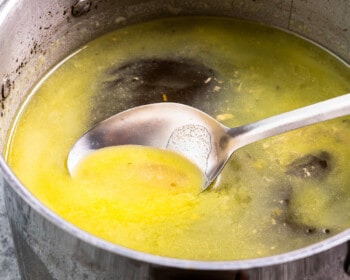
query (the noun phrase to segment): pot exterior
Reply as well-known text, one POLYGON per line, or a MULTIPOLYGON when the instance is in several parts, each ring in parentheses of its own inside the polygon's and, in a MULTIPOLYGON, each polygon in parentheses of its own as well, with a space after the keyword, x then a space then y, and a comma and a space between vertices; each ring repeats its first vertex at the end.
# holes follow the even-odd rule
MULTIPOLYGON (((0 4, 0 46, 2 51, 0 55, 0 83, 2 80, 0 100, 0 146, 2 150, 13 119, 21 103, 35 82, 56 63, 83 44, 99 35, 130 23, 167 16, 202 15, 227 16, 253 20, 277 26, 303 35, 327 47, 346 61, 350 63, 350 8, 346 0, 333 1, 317 0, 224 1, 154 1, 125 0, 115 1, 71 0, 61 1, 43 1, 10 0, 0 4)), ((22 186, 1 157, 0 157, 0 174, 3 178, 6 206, 15 246, 22 279, 167 279, 279 279, 349 279, 350 247, 349 242, 350 230, 323 243, 313 249, 307 249, 298 254, 293 252, 271 259, 222 263, 179 262, 153 258, 147 255, 118 250, 108 244, 99 241, 94 237, 75 229, 42 205, 22 186)))

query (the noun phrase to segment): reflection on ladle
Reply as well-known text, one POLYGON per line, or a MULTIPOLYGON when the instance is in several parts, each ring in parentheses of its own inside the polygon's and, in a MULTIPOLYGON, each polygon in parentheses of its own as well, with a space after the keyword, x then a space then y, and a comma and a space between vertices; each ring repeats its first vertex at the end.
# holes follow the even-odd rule
POLYGON ((205 176, 205 183, 203 190, 211 184, 219 174, 234 151, 248 144, 276 135, 299 128, 350 114, 350 93, 341 96, 262 120, 249 124, 233 128, 228 128, 203 112, 189 106, 177 103, 158 103, 136 107, 117 114, 101 122, 86 133, 74 144, 68 156, 67 166, 71 174, 80 160, 89 153, 95 150, 110 146, 124 145, 129 144, 150 146, 175 150, 188 158, 198 165, 205 176))

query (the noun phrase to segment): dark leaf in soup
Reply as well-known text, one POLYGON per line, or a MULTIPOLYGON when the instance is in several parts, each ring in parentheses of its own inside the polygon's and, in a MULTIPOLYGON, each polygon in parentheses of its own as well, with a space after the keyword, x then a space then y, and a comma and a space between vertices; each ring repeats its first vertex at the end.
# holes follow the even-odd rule
POLYGON ((283 217, 280 221, 283 225, 293 232, 298 234, 307 235, 321 235, 330 234, 337 231, 331 229, 327 227, 324 227, 320 225, 316 227, 312 225, 308 225, 301 222, 290 212, 292 211, 287 210, 287 211, 283 217))
POLYGON ((217 72, 196 60, 187 58, 149 58, 130 61, 109 70, 104 81, 101 83, 99 92, 94 96, 92 112, 94 116, 94 121, 97 122, 112 115, 129 108, 146 104, 166 101, 187 104, 198 108, 210 114, 214 114, 216 108, 221 107, 218 103, 221 86, 218 85, 217 72))
POLYGON ((276 194, 276 198, 273 200, 275 204, 271 213, 272 225, 277 228, 283 228, 289 230, 291 233, 304 236, 305 235, 320 235, 329 234, 333 232, 330 228, 319 225, 320 226, 310 225, 306 224, 298 219, 297 215, 295 215, 293 210, 291 209, 290 204, 291 200, 293 200, 293 189, 290 185, 287 185, 278 192, 273 192, 276 194))
POLYGON ((333 166, 333 162, 331 154, 325 151, 322 151, 317 154, 313 155, 314 154, 309 154, 295 160, 287 166, 286 170, 286 174, 297 177, 302 178, 313 178, 322 179, 326 177, 331 171, 333 166))

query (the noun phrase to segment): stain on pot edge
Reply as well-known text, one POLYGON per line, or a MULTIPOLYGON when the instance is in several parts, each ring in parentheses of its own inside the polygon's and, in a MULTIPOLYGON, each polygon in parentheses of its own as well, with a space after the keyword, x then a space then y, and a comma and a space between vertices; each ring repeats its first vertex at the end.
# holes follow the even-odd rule
POLYGON ((1 86, 0 104, 0 117, 3 117, 4 115, 5 105, 5 101, 9 96, 13 87, 14 87, 14 82, 10 82, 12 81, 7 77, 3 78, 1 86))
POLYGON ((78 0, 73 6, 72 4, 71 11, 71 15, 74 17, 79 17, 88 13, 91 9, 92 1, 88 0, 78 0))

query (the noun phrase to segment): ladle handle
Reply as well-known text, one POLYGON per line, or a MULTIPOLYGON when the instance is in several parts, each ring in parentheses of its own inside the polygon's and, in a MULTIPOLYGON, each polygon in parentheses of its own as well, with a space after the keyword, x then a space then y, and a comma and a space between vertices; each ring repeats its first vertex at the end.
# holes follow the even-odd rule
POLYGON ((350 93, 344 95, 291 111, 249 124, 234 128, 228 130, 228 134, 234 137, 235 145, 234 143, 235 149, 260 140, 286 132, 317 123, 328 120, 347 115, 350 115, 350 93))

